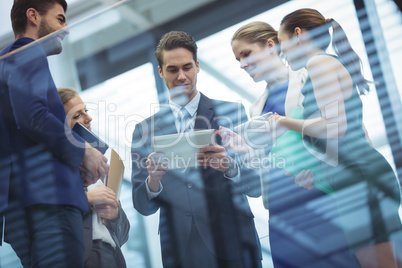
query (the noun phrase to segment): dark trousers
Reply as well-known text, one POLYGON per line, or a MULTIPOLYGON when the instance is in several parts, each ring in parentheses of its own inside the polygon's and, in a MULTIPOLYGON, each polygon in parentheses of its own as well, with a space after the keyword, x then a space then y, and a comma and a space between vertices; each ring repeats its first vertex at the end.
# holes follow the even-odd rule
POLYGON ((223 260, 218 258, 207 248, 194 224, 193 223, 191 230, 189 241, 187 248, 181 263, 178 267, 181 268, 206 268, 204 267, 213 268, 257 268, 261 267, 261 260, 257 259, 256 260, 252 260, 253 266, 250 266, 240 255, 238 260, 223 260))
POLYGON ((10 208, 5 215, 5 241, 9 243, 15 251, 24 267, 61 267, 59 268, 83 267, 84 257, 84 240, 82 214, 78 208, 64 205, 46 205, 42 204, 28 207, 24 209, 18 208, 10 208))
POLYGON ((92 245, 90 256, 87 260, 84 265, 85 268, 118 268, 127 267, 123 264, 118 262, 117 252, 110 244, 106 243, 101 240, 93 240, 92 245))

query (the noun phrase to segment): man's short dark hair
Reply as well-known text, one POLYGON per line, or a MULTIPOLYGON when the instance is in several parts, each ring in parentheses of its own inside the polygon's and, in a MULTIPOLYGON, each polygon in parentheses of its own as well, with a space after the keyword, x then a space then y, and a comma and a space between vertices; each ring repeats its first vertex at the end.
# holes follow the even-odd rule
POLYGON ((60 4, 63 8, 65 13, 67 10, 67 5, 66 0, 15 0, 11 12, 11 17, 12 27, 15 35, 19 35, 25 33, 27 25, 27 20, 26 11, 30 8, 34 8, 42 16, 47 14, 48 10, 52 8, 56 4, 60 4))
POLYGON ((155 56, 161 68, 163 65, 163 50, 169 51, 178 48, 184 48, 192 52, 194 61, 197 62, 197 50, 198 48, 196 42, 193 37, 186 33, 181 31, 172 31, 167 33, 163 36, 159 42, 155 51, 155 56))

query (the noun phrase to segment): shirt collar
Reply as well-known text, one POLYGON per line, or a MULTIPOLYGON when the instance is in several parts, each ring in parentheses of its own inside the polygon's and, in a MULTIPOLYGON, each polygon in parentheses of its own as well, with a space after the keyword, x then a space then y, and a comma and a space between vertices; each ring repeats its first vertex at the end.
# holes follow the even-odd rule
MULTIPOLYGON (((198 92, 196 96, 186 105, 184 107, 189 113, 191 117, 194 117, 198 109, 199 104, 201 96, 200 92, 198 92)), ((169 104, 175 117, 177 118, 180 110, 183 107, 170 100, 169 98, 169 104)))

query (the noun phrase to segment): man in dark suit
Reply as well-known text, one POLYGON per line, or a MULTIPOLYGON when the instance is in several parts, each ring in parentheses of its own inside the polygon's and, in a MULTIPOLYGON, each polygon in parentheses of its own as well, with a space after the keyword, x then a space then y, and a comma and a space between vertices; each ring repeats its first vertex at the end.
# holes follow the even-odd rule
MULTIPOLYGON (((254 184, 260 181, 256 174, 238 164, 219 143, 201 148, 197 158, 198 167, 190 167, 179 169, 169 169, 163 155, 153 151, 151 144, 152 137, 192 130, 217 129, 221 126, 232 128, 247 119, 244 107, 240 104, 209 99, 197 90, 196 85, 199 64, 197 60, 197 46, 193 38, 184 32, 169 32, 162 37, 155 52, 159 64, 158 69, 169 90, 170 98, 169 104, 162 107, 159 112, 136 125, 133 135, 132 146, 132 175, 134 207, 143 215, 150 215, 160 209, 160 221, 159 226, 163 263, 164 267, 261 267, 261 250, 252 214, 245 195, 256 196, 260 195, 259 185, 254 184)), ((187 163, 186 159, 178 159, 183 161, 187 163)))
POLYGON ((11 13, 12 24, 16 40, 0 52, 0 105, 1 127, 0 137, 2 142, 9 142, 9 146, 0 146, 1 165, 10 172, 1 176, 2 192, 6 189, 7 199, 1 199, 0 209, 5 216, 5 241, 12 245, 24 267, 83 267, 84 253, 82 211, 89 209, 78 167, 86 168, 96 179, 107 174, 107 159, 64 125, 66 117, 65 112, 48 67, 47 56, 61 52, 61 42, 67 32, 62 30, 66 22, 65 13, 67 6, 65 0, 21 0, 15 1, 11 13), (42 38, 53 33, 50 37, 42 38))
MULTIPOLYGON (((0 186, 1 184, 0 191, 0 228, 3 229, 3 216, 1 213, 7 208, 8 202, 8 190, 11 164, 10 154, 11 156, 11 148, 9 139, 6 126, 1 113, 1 108, 0 110, 0 129, 2 146, 0 148, 0 186)), ((1 247, 3 233, 1 229, 0 234, 0 245, 1 247)))

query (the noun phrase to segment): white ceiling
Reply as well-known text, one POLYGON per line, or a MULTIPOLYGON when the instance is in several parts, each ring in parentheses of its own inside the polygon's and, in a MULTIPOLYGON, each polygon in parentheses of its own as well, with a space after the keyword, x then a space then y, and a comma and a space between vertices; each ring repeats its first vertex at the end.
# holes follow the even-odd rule
MULTIPOLYGON (((13 0, 4 0, 0 2, 0 26, 1 24, 0 31, 0 48, 4 47, 14 39, 14 35, 13 35, 10 17, 11 10, 13 2, 13 0)), ((69 10, 80 9, 79 5, 80 6, 82 6, 82 3, 90 2, 94 2, 94 0, 66 0, 69 6, 69 10)), ((68 11, 67 15, 70 19, 69 13, 73 13, 68 11)))
MULTIPOLYGON (((119 5, 119 7, 115 8, 116 12, 108 11, 102 13, 105 17, 102 24, 92 24, 90 28, 80 27, 80 31, 85 32, 81 37, 87 36, 89 30, 92 34, 101 34, 103 30, 108 29, 112 26, 120 25, 122 27, 129 27, 132 29, 130 33, 134 35, 171 20, 177 17, 216 0, 194 0, 190 1, 186 0, 124 0, 120 1, 112 0, 67 0, 68 5, 67 18, 70 25, 89 17, 97 12, 119 5)), ((0 1, 0 29, 0 49, 13 41, 14 37, 12 31, 10 19, 10 13, 13 0, 0 1)), ((109 35, 110 40, 121 41, 122 37, 119 35, 119 31, 114 31, 114 36, 112 39, 109 35)), ((124 34, 127 39, 127 31, 120 31, 124 34)), ((78 32, 75 36, 80 36, 78 32)), ((84 25, 85 21, 80 23, 84 25)))
POLYGON ((10 12, 12 5, 12 1, 10 0, 6 1, 4 1, 0 2, 0 25, 2 25, 2 27, 0 27, 0 36, 1 36, 11 31, 10 12))

